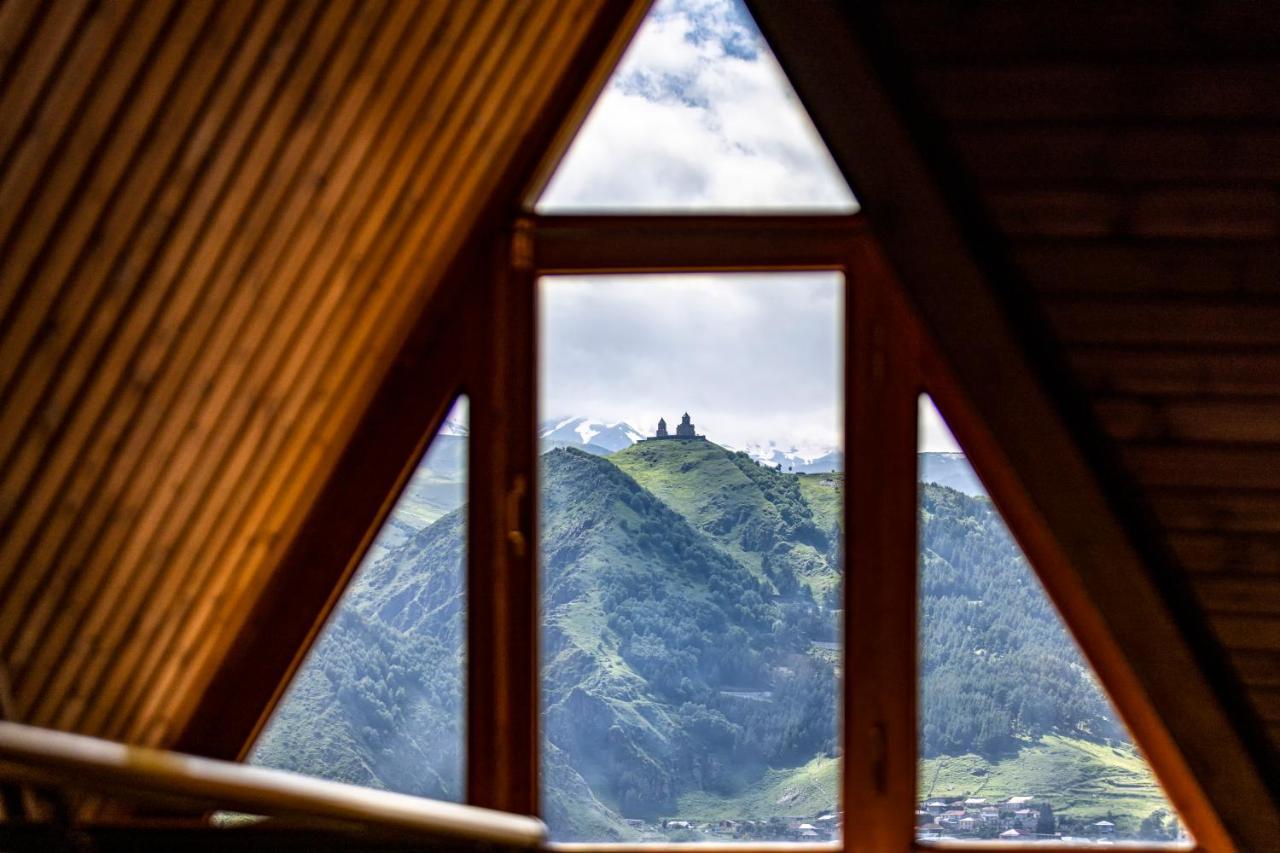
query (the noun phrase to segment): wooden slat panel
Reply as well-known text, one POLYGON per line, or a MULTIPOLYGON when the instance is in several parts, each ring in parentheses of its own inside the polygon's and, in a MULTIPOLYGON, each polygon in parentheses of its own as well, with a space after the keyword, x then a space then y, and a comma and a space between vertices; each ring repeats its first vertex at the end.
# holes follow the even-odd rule
POLYGON ((1264 721, 1271 724, 1280 723, 1280 688, 1268 687, 1257 687, 1251 692, 1255 705, 1264 721))
MULTIPOLYGON (((343 300, 360 300, 361 290, 344 293, 330 280, 308 308, 306 302, 285 314, 293 324, 301 311, 311 311, 310 320, 316 328, 305 337, 293 337, 292 352, 282 346, 282 339, 264 337, 270 326, 256 327, 266 353, 254 359, 277 365, 272 374, 256 369, 257 377, 250 382, 266 386, 261 395, 273 403, 273 424, 264 424, 249 443, 232 444, 222 435, 214 435, 214 453, 225 453, 225 463, 243 471, 252 501, 233 501, 233 494, 216 482, 209 485, 216 490, 204 499, 204 518, 199 529, 180 531, 179 547, 191 554, 191 570, 196 581, 180 591, 176 606, 188 616, 177 624, 200 625, 219 616, 209 600, 227 596, 235 574, 229 567, 249 564, 278 546, 275 537, 256 539, 244 536, 244 530, 260 529, 261 519, 243 519, 249 509, 275 500, 288 501, 272 490, 282 488, 283 473, 255 463, 255 457, 273 459, 284 468, 300 446, 314 453, 314 443, 290 444, 291 432, 306 434, 313 426, 299 419, 304 413, 321 411, 334 400, 322 389, 315 389, 316 377, 324 377, 326 351, 316 349, 338 336, 331 324, 356 316, 342 309, 343 300), (287 394, 295 386, 301 393, 287 394), (233 549, 253 549, 248 554, 233 549)), ((147 620, 137 629, 155 637, 136 661, 143 671, 155 673, 156 667, 173 665, 173 646, 191 643, 191 635, 164 620, 147 620)), ((141 692, 115 675, 107 675, 110 695, 123 691, 125 709, 138 700, 141 692)), ((241 400, 228 401, 233 418, 248 418, 256 428, 260 416, 241 400)), ((323 264, 333 246, 324 246, 320 255, 306 260, 314 273, 318 264, 323 264)), ((290 246, 304 250, 316 237, 310 236, 290 246)), ((350 166, 341 169, 338 187, 345 185, 350 166)), ((384 110, 393 99, 377 99, 384 110)), ((389 26, 387 33, 397 32, 397 26, 389 26)), ((116 666, 116 672, 128 671, 124 667, 116 666)))
POLYGON ((618 20, 637 3, 591 0, 560 4, 412 2, 147 3, 107 0, 95 5, 11 0, 0 5, 0 243, 0 471, 0 652, 13 669, 23 718, 163 744, 181 726, 244 619, 407 330, 504 173, 511 197, 520 190, 507 162, 531 173, 542 112, 594 22, 618 20))
POLYGON ((1088 390, 1103 397, 1128 394, 1146 396, 1166 395, 1189 398, 1199 395, 1209 398, 1228 396, 1238 399, 1256 397, 1272 399, 1277 390, 1276 377, 1280 375, 1280 353, 1264 349, 1232 351, 1212 350, 1180 350, 1169 347, 1154 349, 1128 349, 1105 347, 1075 347, 1069 354, 1077 376, 1088 390))
POLYGON ((1167 539, 1183 567, 1194 574, 1228 572, 1258 572, 1280 575, 1280 536, 1269 534, 1244 534, 1214 530, 1190 532, 1177 531, 1167 534, 1167 539))
MULTIPOLYGON (((363 47, 384 22, 384 4, 367 4, 361 13, 349 18, 344 7, 326 20, 335 39, 330 61, 319 51, 310 64, 319 75, 299 102, 299 111, 292 135, 268 176, 245 225, 249 234, 264 234, 268 240, 244 242, 223 264, 214 286, 233 296, 227 313, 211 328, 212 337, 202 349, 194 367, 220 379, 215 387, 201 394, 197 388, 183 387, 181 400, 194 409, 195 429, 185 428, 182 418, 164 424, 179 462, 171 476, 183 477, 181 489, 151 504, 117 557, 116 593, 124 607, 105 608, 101 599, 86 603, 86 622, 109 646, 124 642, 122 632, 151 625, 159 618, 158 606, 172 607, 173 580, 170 574, 157 586, 150 582, 164 564, 157 556, 187 562, 186 595, 197 591, 196 575, 175 544, 175 531, 189 529, 192 519, 211 525, 217 503, 207 490, 210 481, 229 491, 232 482, 246 474, 219 455, 223 446, 247 447, 270 427, 277 401, 251 387, 242 401, 253 407, 254 419, 248 423, 236 420, 235 410, 220 409, 241 387, 245 370, 249 368, 284 370, 277 354, 254 350, 263 324, 278 323, 281 335, 288 336, 293 328, 274 311, 291 296, 305 300, 313 291, 292 286, 286 277, 274 288, 237 287, 237 283, 255 280, 245 271, 252 258, 271 258, 268 246, 292 234, 290 228, 269 228, 270 216, 284 214, 290 224, 301 221, 296 210, 291 217, 279 207, 285 198, 309 202, 309 190, 299 190, 291 177, 305 174, 305 158, 349 72, 363 56, 363 47), (121 611, 145 614, 141 618, 121 619, 121 611), (149 579, 143 584, 121 582, 128 577, 149 579), (196 468, 203 458, 218 467, 196 468)), ((59 682, 50 693, 58 694, 62 685, 85 680, 95 683, 108 661, 97 655, 85 663, 58 667, 59 682)), ((70 725, 79 703, 62 707, 61 725, 70 725)), ((99 689, 95 709, 104 713, 111 690, 99 689)), ((113 664, 131 663, 137 649, 132 648, 113 664)), ((58 650, 45 645, 49 658, 58 650)))
POLYGON ((1263 651, 1271 652, 1280 650, 1280 616, 1218 615, 1211 620, 1219 637, 1234 650, 1263 651))
POLYGON ((1232 661, 1246 684, 1273 688, 1280 687, 1280 652, 1243 651, 1232 654, 1232 661))
POLYGON ((1280 447, 1183 446, 1127 446, 1122 453, 1141 481, 1148 486, 1198 487, 1232 490, 1280 490, 1280 447))
MULTIPOLYGON (((345 370, 367 370, 369 363, 358 356, 361 344, 374 329, 397 327, 397 318, 387 316, 388 301, 397 292, 377 289, 378 300, 365 300, 360 314, 352 315, 330 301, 310 321, 326 334, 305 342, 298 352, 289 354, 281 375, 266 377, 286 388, 316 389, 307 394, 293 394, 277 417, 281 426, 262 435, 261 444, 240 445, 231 463, 246 472, 245 497, 239 501, 229 500, 225 483, 206 534, 187 537, 187 547, 194 550, 198 573, 211 572, 195 595, 184 595, 181 605, 191 625, 226 624, 227 620, 243 617, 244 597, 253 590, 254 575, 235 572, 233 567, 256 564, 279 548, 280 508, 299 498, 315 473, 318 445, 332 425, 324 423, 318 403, 335 404, 329 400, 334 391, 362 387, 362 376, 344 383, 345 370), (317 340, 349 340, 353 347, 336 351, 344 363, 338 367, 326 363, 326 356, 306 355, 317 340), (251 454, 272 454, 277 469, 265 471, 252 464, 251 454), (309 441, 290 441, 285 426, 305 435, 322 434, 309 441), (324 329, 328 322, 344 323, 350 317, 355 328, 324 329), (271 531, 269 538, 244 536, 248 529, 271 531)), ((170 623, 163 626, 165 640, 148 650, 142 666, 162 689, 168 689, 171 680, 207 677, 199 663, 189 663, 190 647, 197 645, 193 633, 176 631, 170 623)), ((141 701, 135 687, 116 677, 112 688, 125 691, 123 709, 114 715, 118 724, 127 725, 133 703, 141 701)), ((440 152, 458 147, 451 136, 443 133, 433 140, 427 152, 443 159, 440 152)), ((438 179, 432 167, 414 169, 414 181, 438 179)), ((451 75, 473 66, 465 60, 445 66, 451 75)), ((500 55, 505 42, 500 35, 489 39, 491 49, 500 55)), ((429 212, 419 208, 420 223, 435 221, 429 212)), ((474 92, 483 92, 483 74, 476 76, 474 92)), ((518 28, 521 20, 508 18, 500 24, 518 28)), ((155 693, 144 697, 151 707, 160 701, 155 693)), ((366 291, 356 291, 345 296, 357 302, 366 291)), ((219 633, 219 640, 235 635, 234 628, 219 633)), ((365 277, 366 287, 377 283, 378 277, 365 277)), ((482 7, 483 15, 492 21, 489 7, 482 7)), ((431 196, 430 201, 440 204, 441 196, 431 196)), ((381 232, 377 238, 386 241, 390 235, 381 232)), ((330 290, 333 299, 343 291, 330 290)), ((278 338, 268 343, 279 348, 278 338)), ((341 277, 329 287, 342 284, 341 277)))
POLYGON ((1219 532, 1280 533, 1280 492, 1243 492, 1232 489, 1216 490, 1194 490, 1181 486, 1152 490, 1152 506, 1168 530, 1219 532))
MULTIPOLYGON (((1016 185, 1026 187, 1098 182, 1122 185, 1164 182, 1239 185, 1280 179, 1280 131, 1270 126, 1254 129, 1173 126, 1169 127, 1120 126, 1112 127, 1045 127, 1033 125, 1027 128, 966 128, 956 132, 955 142, 965 163, 993 187, 1016 185)), ((1035 99, 1035 91, 1027 90, 1026 97, 1035 99)))
MULTIPOLYGON (((201 336, 201 328, 218 320, 222 300, 234 301, 229 295, 239 296, 243 302, 253 291, 247 288, 235 289, 231 283, 225 283, 223 292, 191 288, 206 298, 219 300, 195 317, 194 328, 188 325, 179 341, 179 349, 169 357, 177 356, 163 383, 157 382, 150 387, 149 411, 144 419, 126 424, 131 433, 129 441, 107 458, 119 465, 135 458, 130 451, 140 454, 153 466, 151 470, 135 471, 117 481, 120 489, 128 487, 144 495, 159 484, 158 472, 171 461, 163 455, 172 451, 172 445, 148 432, 147 428, 163 421, 172 435, 192 432, 181 415, 182 409, 174 406, 171 395, 182 394, 186 400, 203 398, 211 389, 215 372, 208 370, 203 376, 192 368, 196 351, 202 353, 206 359, 212 359, 232 343, 238 321, 233 314, 228 321, 233 325, 219 344, 212 344, 201 336)), ((152 505, 150 514, 135 518, 130 513, 110 519, 118 532, 132 531, 141 539, 150 539, 155 533, 153 518, 163 509, 160 505, 152 505)), ((42 503, 47 505, 61 496, 58 482, 52 477, 41 479, 37 500, 29 501, 27 517, 31 518, 42 503)), ((56 560, 58 526, 32 521, 31 535, 40 530, 43 542, 49 543, 48 559, 56 560)), ((336 4, 327 21, 330 38, 339 32, 346 17, 346 7, 336 4)), ((84 519, 77 519, 75 526, 64 520, 73 535, 93 537, 98 528, 83 524, 84 519)), ((111 602, 111 596, 98 596, 93 586, 87 584, 79 589, 84 604, 92 600, 111 602)), ((322 65, 324 50, 317 50, 310 62, 294 72, 305 75, 307 64, 314 69, 322 65)), ((108 492, 94 501, 105 514, 117 493, 108 492)), ((112 559, 116 551, 99 540, 93 547, 96 553, 112 559)), ((113 577, 116 583, 123 586, 129 576, 127 561, 113 577)), ((30 581, 38 573, 28 559, 22 580, 30 581)), ((273 146, 280 136, 268 133, 261 137, 264 144, 273 146)), ((294 103, 299 102, 306 91, 300 87, 294 94, 294 103)), ((283 99, 276 102, 277 109, 286 109, 291 101, 283 99)), ((177 461, 188 465, 196 461, 192 454, 177 461)), ((311 48, 321 48, 325 43, 318 38, 311 48)), ((135 506, 141 506, 146 498, 134 497, 135 506)), ((68 568, 66 560, 59 560, 57 565, 68 568)), ((180 490, 170 485, 170 496, 180 490)), ((268 159, 260 166, 265 169, 272 162, 268 159)), ((13 547, 24 540, 14 537, 13 547)), ((198 258, 194 269, 203 269, 198 258)), ((279 129, 286 127, 282 116, 279 129)), ((168 342, 162 338, 151 344, 168 342)), ((266 224, 259 221, 259 228, 264 229, 266 224)), ((249 246, 240 246, 242 252, 249 246)))
MULTIPOLYGON (((128 483, 143 485, 152 482, 162 460, 147 455, 155 450, 150 430, 169 409, 168 391, 181 385, 156 383, 163 359, 184 341, 176 332, 185 326, 193 305, 199 305, 200 292, 179 286, 182 270, 201 258, 190 254, 196 244, 208 249, 208 241, 198 244, 200 229, 208 225, 220 201, 227 204, 222 216, 235 216, 234 195, 226 195, 227 184, 237 173, 244 144, 270 101, 272 89, 281 72, 290 66, 301 35, 307 31, 308 15, 295 8, 285 31, 276 33, 274 61, 259 65, 256 53, 242 52, 233 80, 243 83, 256 69, 261 90, 246 102, 239 100, 240 87, 227 81, 217 108, 210 110, 201 128, 202 146, 190 149, 186 170, 196 170, 211 146, 218 143, 218 154, 199 171, 201 179, 158 257, 149 263, 153 272, 143 296, 136 302, 119 337, 120 342, 98 364, 98 371, 62 441, 81 452, 57 455, 43 475, 74 501, 84 501, 87 509, 76 521, 72 543, 61 542, 57 528, 65 521, 60 515, 47 524, 41 547, 55 549, 58 571, 46 585, 26 626, 38 627, 40 610, 58 612, 67 606, 59 597, 94 552, 109 558, 112 553, 96 539, 102 523, 110 520, 119 528, 127 528, 137 510, 120 511, 113 498, 128 483), (245 124, 218 131, 222 118, 235 109, 245 124), (64 470, 71 474, 70 482, 58 486, 64 470), (137 468, 144 460, 152 466, 150 470, 137 468)), ((78 606, 102 596, 104 573, 81 575, 74 589, 78 606)), ((271 16, 264 16, 266 25, 245 48, 262 47, 272 35, 271 16)), ((63 621, 54 629, 63 633, 73 629, 63 621)), ((51 644, 57 643, 57 636, 47 636, 51 644)))
POLYGON ((1125 238, 1254 239, 1262 240, 1280 237, 1280 196, 1272 189, 1181 188, 1126 191, 1053 189, 1039 190, 995 190, 987 196, 995 217, 1005 233, 1013 237, 1125 238))
POLYGON ((1016 3, 956 3, 945 0, 908 0, 885 5, 897 31, 903 34, 904 49, 919 58, 955 57, 987 60, 1013 57, 1039 61, 1051 57, 1092 57, 1101 61, 1117 58, 1167 57, 1178 58, 1270 56, 1280 37, 1280 24, 1267 8, 1221 0, 1188 4, 1172 0, 1137 3, 1088 2, 1069 6, 1044 0, 1016 3))
MULTIPOLYGON (((101 341, 111 335, 115 320, 138 281, 139 270, 121 266, 120 257, 127 250, 143 250, 159 239, 167 222, 155 214, 156 197, 165 178, 186 178, 174 163, 198 113, 206 108, 210 90, 249 16, 249 8, 224 3, 221 16, 204 18, 214 6, 187 5, 191 49, 183 55, 183 40, 173 36, 140 86, 143 94, 131 101, 110 149, 119 153, 114 162, 104 158, 83 192, 89 197, 105 199, 103 206, 79 204, 47 251, 76 261, 45 264, 29 284, 28 293, 0 347, 0 363, 20 366, 18 375, 0 399, 35 399, 45 389, 44 406, 63 412, 73 403, 75 392, 49 393, 48 387, 84 376, 101 341), (200 83, 170 92, 165 89, 175 73, 188 74, 200 83), (83 353, 80 364, 66 361, 71 348, 83 353), (70 294, 62 290, 72 275, 76 285, 70 294), (127 182, 130 193, 115 192, 127 182)), ((15 427, 7 421, 0 424, 0 435, 14 435, 15 427)), ((0 449, 12 447, 12 439, 0 441, 0 449)))
POLYGON ((1280 617, 1280 585, 1275 577, 1261 576, 1246 577, 1207 577, 1198 579, 1195 585, 1198 596, 1208 610, 1214 613, 1270 614, 1280 617))
MULTIPOLYGON (((7 315, 32 267, 41 258, 48 239, 58 232, 58 220, 94 162, 104 138, 111 132, 119 109, 125 108, 137 75, 144 69, 168 22, 173 4, 161 2, 144 4, 121 33, 112 32, 107 24, 123 20, 123 16, 108 18, 99 26, 85 31, 94 37, 82 43, 87 56, 73 55, 74 66, 80 73, 67 75, 67 103, 55 101, 48 127, 27 136, 12 157, 7 159, 5 173, 0 184, 0 198, 7 200, 0 207, 0 246, 4 246, 0 269, 0 313, 7 315), (89 63, 105 55, 105 62, 96 69, 89 63), (55 127, 68 125, 61 133, 55 127)), ((76 258, 52 256, 51 261, 66 265, 76 258)))
MULTIPOLYGON (((0 97, 0 115, 15 117, 0 128, 0 163, 8 160, 12 147, 24 131, 39 103, 49 97, 46 88, 50 80, 63 65, 64 52, 71 43, 102 45, 101 37, 76 38, 77 30, 90 15, 93 4, 84 0, 70 0, 47 9, 21 56, 6 52, 5 57, 15 62, 17 67, 8 70, 0 84, 3 93, 0 97)), ((5 45, 12 50, 20 37, 26 36, 24 24, 30 23, 38 6, 32 3, 7 3, 4 12, 5 45)), ((109 7, 97 15, 98 20, 127 18, 127 8, 109 7)), ((111 29, 108 23, 104 34, 109 36, 111 29)))
POLYGON ((1275 63, 1229 64, 1195 64, 1183 62, 1101 64, 1096 61, 1082 60, 1071 63, 964 64, 925 66, 921 73, 921 84, 941 115, 952 121, 1031 122, 1121 120, 1128 125, 1143 120, 1270 120, 1280 112, 1280 89, 1274 84, 1280 68, 1275 63))
MULTIPOLYGON (((369 363, 359 357, 362 342, 376 329, 397 327, 397 318, 387 315, 395 290, 375 289, 376 300, 368 300, 368 291, 344 291, 341 273, 329 292, 331 300, 341 295, 357 304, 365 296, 361 314, 339 310, 340 303, 330 301, 308 320, 326 334, 305 341, 297 352, 281 353, 287 360, 284 369, 263 377, 285 389, 316 389, 307 394, 292 394, 276 417, 280 425, 262 435, 261 444, 239 445, 231 463, 248 477, 242 501, 229 500, 225 482, 205 534, 185 536, 199 575, 209 572, 207 580, 181 602, 186 621, 195 625, 223 624, 246 606, 242 597, 251 591, 254 576, 234 572, 234 567, 257 563, 282 546, 275 533, 280 528, 279 510, 299 498, 315 471, 319 436, 311 441, 290 441, 286 426, 306 436, 332 429, 321 417, 321 401, 333 406, 337 391, 362 387, 361 376, 343 382, 347 370, 367 370, 369 363), (353 346, 334 351, 344 362, 338 366, 326 363, 327 355, 308 355, 311 346, 326 340, 348 340, 353 346), (275 469, 269 471, 254 465, 250 454, 274 454, 275 469), (271 538, 244 536, 245 529, 272 531, 271 538), (351 326, 325 329, 327 322, 346 323, 350 317, 351 326)), ((177 631, 170 622, 162 626, 163 640, 147 650, 142 666, 162 689, 168 689, 170 679, 190 679, 205 676, 197 664, 178 665, 176 661, 187 661, 197 634, 177 631)), ((115 677, 112 689, 125 691, 123 710, 114 715, 121 726, 133 715, 128 709, 140 698, 137 688, 115 677)), ((426 156, 443 159, 442 151, 459 147, 450 134, 440 133, 426 149, 426 156)), ((390 250, 404 251, 405 243, 389 243, 396 231, 383 220, 382 233, 372 234, 367 221, 363 234, 378 238, 390 250)), ((470 56, 442 64, 450 76, 473 70, 470 56)), ((430 163, 413 168, 413 180, 439 180, 430 163)), ((486 39, 495 54, 501 55, 505 44, 502 30, 486 39)), ((420 221, 402 220, 417 225, 435 221, 428 210, 419 209, 420 221)), ((473 97, 484 90, 484 75, 474 77, 473 97)), ((500 19, 498 25, 518 29, 522 19, 500 19)), ((492 7, 481 7, 481 19, 493 21, 492 7)), ((377 200, 387 212, 391 200, 383 196, 377 200)), ((153 705, 161 701, 155 693, 144 698, 153 705)), ((376 284, 378 276, 364 278, 367 287, 376 284)), ((282 342, 276 337, 267 344, 278 349, 282 342)), ((456 125, 483 132, 466 121, 456 125)), ((225 630, 218 638, 229 638, 235 630, 225 630)), ((432 195, 429 201, 439 204, 442 197, 432 195)))
POLYGON ((1169 301, 1165 300, 1120 300, 1060 299, 1045 302, 1049 317, 1060 337, 1069 344, 1117 345, 1182 348, 1203 347, 1274 347, 1280 345, 1280 303, 1272 300, 1249 304, 1228 300, 1169 301))
POLYGON ((25 48, 39 23, 41 14, 45 9, 39 3, 9 3, 0 4, 0 93, 7 89, 7 84, 15 75, 13 69, 21 60, 25 52, 25 48))
POLYGON ((38 453, 46 444, 30 440, 29 422, 42 411, 63 418, 79 398, 80 383, 90 372, 104 342, 113 336, 115 322, 139 281, 138 271, 120 267, 117 260, 126 249, 144 250, 160 238, 165 221, 156 217, 142 218, 153 203, 158 183, 203 102, 246 17, 244 7, 223 4, 223 17, 208 21, 206 17, 215 4, 187 4, 186 39, 172 38, 142 87, 150 96, 133 100, 119 132, 120 163, 102 162, 85 192, 114 202, 98 209, 88 204, 80 205, 51 250, 57 258, 79 258, 75 266, 50 263, 43 267, 0 349, 0 361, 22 366, 5 399, 38 400, 36 407, 8 407, 0 417, 0 449, 15 448, 7 485, 21 488, 42 463, 38 453), (166 92, 161 81, 169 78, 179 62, 202 82, 168 98, 168 111, 157 116, 154 111, 166 92), (128 179, 134 192, 114 196, 110 184, 128 179), (184 49, 199 35, 206 36, 197 51, 185 56, 184 49), (92 239, 94 245, 86 250, 83 241, 92 239), (115 168, 132 171, 121 176, 115 168))
POLYGON ((1090 239, 1077 241, 1051 240, 1022 240, 1012 248, 1022 270, 1037 291, 1056 295, 1087 294, 1171 295, 1186 294, 1217 295, 1258 295, 1276 293, 1275 269, 1280 268, 1280 248, 1271 243, 1252 241, 1239 242, 1170 240, 1109 242, 1090 239))
MULTIPOLYGON (((468 109, 459 110, 462 127, 466 128, 463 145, 452 144, 446 139, 434 140, 426 168, 416 167, 411 175, 414 193, 426 193, 422 201, 437 207, 468 196, 472 186, 493 179, 474 170, 454 168, 443 153, 457 150, 462 157, 487 157, 482 148, 478 154, 466 147, 482 141, 485 146, 514 144, 510 135, 487 125, 493 120, 511 121, 510 113, 491 102, 483 102, 479 114, 468 109), (442 169, 449 179, 443 181, 436 169, 442 169)), ((417 246, 418 252, 431 251, 443 241, 461 239, 459 230, 433 228, 433 216, 421 211, 419 216, 404 216, 402 222, 411 229, 408 236, 384 229, 376 234, 385 250, 386 264, 376 274, 396 278, 424 268, 421 256, 416 258, 404 252, 404 246, 417 246)), ((527 98, 545 90, 538 84, 539 75, 530 68, 524 68, 506 52, 495 49, 493 43, 485 43, 479 72, 473 72, 471 79, 479 86, 489 85, 500 87, 510 80, 512 98, 527 98), (502 80, 487 80, 485 70, 489 68, 503 68, 502 80), (510 65, 495 64, 498 56, 506 57, 510 65)), ((283 499, 272 500, 272 491, 257 489, 259 505, 255 512, 272 513, 262 521, 271 530, 282 524, 281 507, 291 507, 294 495, 305 492, 305 485, 316 462, 313 448, 308 448, 308 454, 295 458, 306 468, 291 471, 283 480, 292 491, 283 499)), ((185 651, 164 659, 165 673, 158 678, 159 691, 147 698, 153 706, 171 679, 179 678, 189 682, 203 678, 211 648, 206 646, 198 650, 204 658, 185 670, 174 662, 186 659, 185 651)), ((358 342, 373 329, 403 326, 403 312, 392 305, 378 316, 371 312, 361 318, 361 329, 349 337, 358 342)), ((347 370, 367 371, 367 361, 357 357, 358 347, 343 351, 343 358, 350 367, 326 369, 336 387, 362 387, 358 371, 356 382, 344 377, 347 370)), ((521 20, 507 18, 503 24, 527 35, 528 41, 521 42, 521 50, 526 53, 539 42, 538 27, 531 23, 521 30, 521 20)), ((254 560, 268 555, 274 541, 252 543, 254 560)), ((233 597, 229 606, 232 619, 243 618, 243 604, 233 597)), ((552 16, 555 27, 560 28, 574 23, 574 15, 552 16)), ((233 555, 219 557, 223 565, 236 565, 241 561, 233 555)), ((196 604, 205 611, 199 618, 209 618, 207 599, 196 604)), ((184 647, 192 644, 192 634, 180 638, 184 647)), ((316 410, 307 415, 316 424, 320 412, 316 410)), ((327 432, 333 429, 333 424, 320 422, 327 432)), ((545 39, 560 38, 554 29, 545 39)), ((286 470, 295 463, 281 460, 286 470)), ((240 587, 234 594, 243 595, 246 588, 240 587)), ((549 12, 544 7, 536 7, 542 13, 549 12)), ((246 540, 242 539, 236 547, 243 547, 246 540)), ((219 635, 224 636, 235 632, 228 630, 219 635)), ((150 713, 144 708, 142 716, 147 717, 150 713)))
POLYGON ((1111 436, 1123 441, 1186 443, 1190 442, 1265 443, 1280 444, 1280 398, 1228 399, 1136 397, 1103 397, 1096 400, 1094 407, 1111 436))

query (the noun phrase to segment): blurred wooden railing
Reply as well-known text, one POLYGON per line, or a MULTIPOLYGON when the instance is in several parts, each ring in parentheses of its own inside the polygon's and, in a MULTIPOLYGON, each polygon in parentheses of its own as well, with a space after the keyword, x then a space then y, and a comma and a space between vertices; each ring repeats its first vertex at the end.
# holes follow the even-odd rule
POLYGON ((454 838, 512 847, 536 848, 546 841, 546 826, 536 818, 360 787, 270 769, 145 748, 9 722, 0 722, 0 780, 39 787, 77 790, 118 799, 177 803, 205 810, 222 809, 269 817, 285 817, 327 824, 351 824, 426 839, 454 838))

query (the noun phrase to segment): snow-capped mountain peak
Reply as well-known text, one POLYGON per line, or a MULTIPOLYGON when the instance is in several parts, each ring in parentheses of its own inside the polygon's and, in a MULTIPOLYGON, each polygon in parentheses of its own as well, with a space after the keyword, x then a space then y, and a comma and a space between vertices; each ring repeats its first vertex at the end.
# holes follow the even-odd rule
POLYGON ((568 417, 549 420, 541 425, 539 436, 544 445, 580 447, 597 452, 604 451, 610 453, 625 449, 645 437, 626 422, 613 422, 587 417, 568 417))
POLYGON ((785 450, 772 440, 764 444, 748 443, 745 450, 752 458, 769 467, 782 466, 782 470, 797 473, 827 473, 843 470, 843 454, 837 447, 798 447, 793 445, 785 450))

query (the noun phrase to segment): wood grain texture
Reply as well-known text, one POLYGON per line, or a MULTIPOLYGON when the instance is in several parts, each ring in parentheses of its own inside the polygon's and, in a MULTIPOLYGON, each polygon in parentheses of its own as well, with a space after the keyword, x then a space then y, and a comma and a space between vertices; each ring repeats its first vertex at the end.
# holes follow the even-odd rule
POLYGON ((575 96, 592 65, 580 56, 592 32, 604 25, 610 35, 635 4, 592 0, 458 4, 434 0, 89 3, 10 0, 0 6, 0 576, 0 653, 12 671, 19 719, 151 745, 168 746, 183 732, 261 598, 370 400, 480 214, 511 203, 555 128, 547 107, 575 96), (579 80, 564 99, 557 94, 571 72, 579 80))
MULTIPOLYGON (((1280 174, 1280 108, 1274 81, 1280 73, 1280 28, 1274 15, 1228 3, 1146 2, 1066 8, 1047 2, 954 4, 913 0, 886 6, 886 15, 926 111, 937 121, 937 145, 953 153, 976 209, 989 215, 1029 306, 1050 321, 1076 386, 1089 397, 1094 419, 1133 481, 1133 490, 1183 570, 1216 638, 1244 679, 1231 698, 1252 702, 1255 721, 1272 721, 1275 698, 1260 686, 1272 682, 1275 659, 1258 651, 1275 648, 1280 612, 1280 320, 1276 181, 1280 174)), ((1280 801, 1275 727, 1253 726, 1268 739, 1272 800, 1280 801)))
MULTIPOLYGON (((1243 682, 1231 655, 1274 649, 1280 616, 1270 584, 1280 583, 1271 494, 1280 493, 1280 440, 1269 401, 1280 398, 1280 291, 1274 270, 1280 213, 1275 186, 1280 173, 1280 109, 1270 82, 1280 76, 1280 25, 1271 13, 1227 3, 950 3, 932 0, 848 5, 851 38, 842 42, 838 14, 809 31, 783 5, 757 0, 752 6, 807 109, 863 205, 863 211, 973 411, 998 446, 988 455, 1006 466, 1036 509, 1023 518, 1033 532, 1039 518, 1052 532, 1045 562, 1077 577, 1075 584, 1045 580, 1066 610, 1081 583, 1091 591, 1076 629, 1089 635, 1088 608, 1096 607, 1237 845, 1263 850, 1280 830, 1280 761, 1255 671, 1243 682), (1223 769, 1222 746, 1230 740, 1237 760, 1223 769)), ((1230 849, 1231 840, 1200 834, 1210 849, 1230 849)))

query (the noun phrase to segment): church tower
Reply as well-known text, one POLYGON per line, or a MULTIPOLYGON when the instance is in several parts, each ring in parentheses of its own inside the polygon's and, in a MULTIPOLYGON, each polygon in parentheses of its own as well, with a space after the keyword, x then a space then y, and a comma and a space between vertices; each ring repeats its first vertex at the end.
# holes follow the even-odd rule
POLYGON ((695 438, 696 436, 694 425, 691 422, 690 416, 687 412, 683 415, 681 423, 676 427, 676 436, 679 438, 695 438))
POLYGON ((657 428, 656 435, 657 438, 665 438, 669 437, 666 425, 665 419, 660 418, 657 428))

